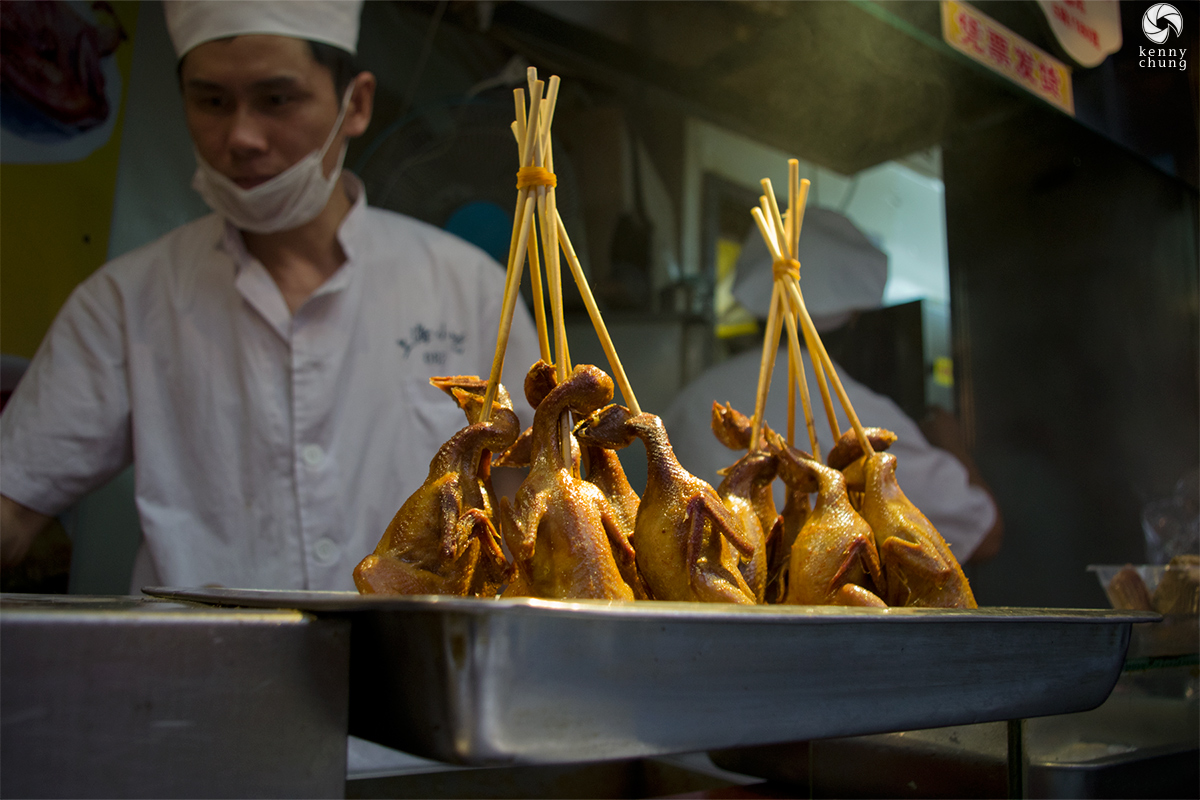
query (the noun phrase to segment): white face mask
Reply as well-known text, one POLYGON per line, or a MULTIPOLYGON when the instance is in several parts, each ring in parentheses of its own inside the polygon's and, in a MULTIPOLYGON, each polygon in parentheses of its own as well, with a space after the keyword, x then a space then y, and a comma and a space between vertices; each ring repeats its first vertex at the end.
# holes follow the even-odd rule
POLYGON ((323 174, 323 160, 342 124, 354 86, 348 87, 338 116, 323 146, 273 178, 249 189, 242 188, 210 165, 196 152, 197 168, 191 184, 211 209, 228 220, 239 229, 259 233, 269 233, 293 229, 313 220, 323 210, 339 180, 346 149, 344 143, 336 165, 328 179, 323 174))

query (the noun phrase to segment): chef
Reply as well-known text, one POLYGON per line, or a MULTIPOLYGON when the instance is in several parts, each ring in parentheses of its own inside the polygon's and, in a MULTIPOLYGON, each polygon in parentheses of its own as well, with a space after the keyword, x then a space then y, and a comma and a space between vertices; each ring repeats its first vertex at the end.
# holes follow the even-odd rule
MULTIPOLYGON (((147 584, 326 590, 353 589, 352 569, 376 544, 398 507, 419 486, 438 447, 467 421, 454 402, 427 383, 431 375, 489 374, 503 296, 504 270, 479 249, 422 222, 368 206, 361 180, 341 168, 349 139, 363 134, 371 118, 375 77, 354 67, 361 2, 189 2, 169 0, 164 5, 197 166, 192 184, 214 212, 105 265, 77 287, 61 310, 0 419, 0 541, 4 565, 18 562, 48 521, 133 462, 143 542, 134 570, 133 591, 147 584)), ((518 387, 539 353, 529 314, 519 305, 506 360, 505 382, 518 387)))
MULTIPOLYGON (((1002 534, 1002 520, 949 415, 938 415, 934 428, 944 435, 940 441, 956 453, 930 445, 919 426, 888 398, 871 391, 837 367, 837 373, 862 424, 892 430, 899 438, 888 451, 897 457, 897 478, 904 492, 941 533, 960 562, 990 558, 998 551, 1002 534)), ((880 307, 888 273, 887 257, 848 218, 834 211, 811 207, 806 214, 797 258, 801 265, 801 290, 818 331, 831 331, 847 323, 855 312, 880 307)), ((676 454, 685 468, 716 486, 718 470, 731 465, 738 455, 718 442, 711 432, 712 401, 728 402, 747 415, 753 414, 762 352, 756 348, 711 368, 682 390, 663 417, 676 454)), ((773 284, 772 260, 757 229, 753 228, 739 256, 733 294, 742 305, 763 320, 768 316, 773 284)), ((778 351, 765 413, 767 423, 782 433, 787 419, 787 344, 778 351)), ((827 454, 833 443, 812 363, 806 352, 803 360, 821 452, 827 454)), ((809 450, 802 409, 797 408, 797 447, 809 450)), ((851 427, 835 396, 839 428, 844 432, 851 427)), ((776 482, 780 508, 783 501, 781 484, 776 482)))

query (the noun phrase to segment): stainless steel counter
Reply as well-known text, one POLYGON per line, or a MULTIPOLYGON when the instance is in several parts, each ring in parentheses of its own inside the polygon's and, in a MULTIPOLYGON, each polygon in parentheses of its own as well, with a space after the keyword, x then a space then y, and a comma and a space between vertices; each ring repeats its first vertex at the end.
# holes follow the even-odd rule
POLYGON ((222 609, 142 598, 18 595, 0 595, 0 755, 0 796, 17 797, 342 797, 345 789, 348 676, 350 625, 344 620, 318 618, 298 611, 222 609))

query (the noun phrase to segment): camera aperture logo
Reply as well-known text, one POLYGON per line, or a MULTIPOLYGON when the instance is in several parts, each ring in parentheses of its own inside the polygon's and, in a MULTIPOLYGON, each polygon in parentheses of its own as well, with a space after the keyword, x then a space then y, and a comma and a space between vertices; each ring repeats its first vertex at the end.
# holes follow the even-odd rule
MULTIPOLYGON (((1182 34, 1182 15, 1177 8, 1167 3, 1156 3, 1146 10, 1142 19, 1142 30, 1147 39, 1154 44, 1165 44, 1172 33, 1177 40, 1182 34)), ((1187 48, 1169 48, 1139 47, 1139 67, 1150 68, 1168 68, 1186 70, 1187 64, 1185 57, 1187 48)))

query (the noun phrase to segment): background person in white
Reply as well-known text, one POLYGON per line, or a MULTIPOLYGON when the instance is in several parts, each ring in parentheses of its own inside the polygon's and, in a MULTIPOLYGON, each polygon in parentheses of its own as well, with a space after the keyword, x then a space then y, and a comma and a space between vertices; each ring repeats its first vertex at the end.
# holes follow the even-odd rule
MULTIPOLYGON (((466 421, 452 401, 426 383, 431 374, 488 374, 503 291, 504 271, 480 250, 425 224, 367 206, 360 180, 340 169, 347 139, 364 133, 370 120, 375 82, 372 74, 345 69, 356 47, 360 2, 167 2, 165 6, 198 166, 194 185, 216 211, 102 267, 78 287, 64 306, 0 420, 0 547, 5 565, 21 560, 34 536, 50 519, 134 461, 137 507, 145 537, 132 588, 151 584, 352 590, 351 570, 374 547, 395 510, 422 481, 437 447, 466 421)), ((504 379, 517 387, 538 353, 532 323, 522 307, 514 324, 504 379)))
MULTIPOLYGON (((932 446, 917 424, 890 399, 867 388, 838 368, 838 375, 862 424, 895 431, 899 440, 888 450, 897 456, 897 476, 903 491, 937 528, 960 561, 994 557, 1002 542, 1002 517, 965 448, 955 420, 945 412, 935 417, 929 429, 937 434, 939 447, 932 446)), ((832 210, 809 208, 800 240, 801 285, 807 306, 819 331, 833 330, 845 324, 856 311, 880 307, 888 272, 887 258, 848 218, 832 210)), ((757 347, 713 367, 683 389, 663 416, 675 453, 685 468, 715 485, 721 480, 716 471, 733 464, 738 454, 719 443, 711 432, 712 402, 728 403, 749 416, 754 410, 762 350, 757 347)), ((752 229, 738 258, 734 295, 743 306, 763 320, 768 314, 773 277, 771 259, 756 227, 752 229)), ((782 433, 787 419, 787 345, 777 353, 765 415, 767 423, 782 433)), ((810 358, 803 359, 821 452, 826 455, 833 444, 810 358)), ((798 407, 796 436, 799 449, 809 450, 802 414, 798 407)), ((849 422, 835 398, 840 430, 849 430, 849 422)), ((780 508, 784 499, 781 482, 774 483, 780 508)))

